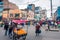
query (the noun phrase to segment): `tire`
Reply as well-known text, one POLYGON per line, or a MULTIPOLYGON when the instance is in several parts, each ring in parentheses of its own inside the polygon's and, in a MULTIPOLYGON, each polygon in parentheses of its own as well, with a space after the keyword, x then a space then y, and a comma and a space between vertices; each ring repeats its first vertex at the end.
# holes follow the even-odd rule
POLYGON ((27 39, 25 38, 23 38, 23 40, 27 39))
POLYGON ((26 39, 26 35, 23 39, 24 40, 26 39))
POLYGON ((17 39, 16 35, 13 35, 13 40, 17 40, 17 39))

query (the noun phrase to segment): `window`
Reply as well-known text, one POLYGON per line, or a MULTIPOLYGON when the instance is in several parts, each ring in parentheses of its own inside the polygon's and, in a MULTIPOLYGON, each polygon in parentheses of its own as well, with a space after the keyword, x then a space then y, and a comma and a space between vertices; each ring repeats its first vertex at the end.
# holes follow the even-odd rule
POLYGON ((39 7, 36 7, 35 10, 39 10, 39 7))
POLYGON ((13 17, 13 14, 10 14, 10 17, 13 17))
POLYGON ((32 10, 32 4, 31 4, 29 5, 28 5, 27 9, 32 10))
POLYGON ((19 14, 15 14, 15 17, 19 17, 19 14))
POLYGON ((37 14, 39 14, 39 12, 34 12, 37 14))
POLYGON ((22 13, 22 17, 26 17, 25 13, 22 13))
POLYGON ((26 9, 32 10, 32 6, 28 6, 28 8, 26 9))

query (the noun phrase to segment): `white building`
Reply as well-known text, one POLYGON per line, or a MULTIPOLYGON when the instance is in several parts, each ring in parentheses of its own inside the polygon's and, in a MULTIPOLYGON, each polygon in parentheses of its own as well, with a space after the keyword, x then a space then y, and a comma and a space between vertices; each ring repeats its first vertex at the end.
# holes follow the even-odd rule
POLYGON ((45 20, 47 16, 46 11, 47 13, 46 9, 42 10, 41 9, 40 14, 41 18, 45 18, 45 20))
POLYGON ((34 20, 34 12, 30 10, 29 9, 28 14, 27 20, 34 20))

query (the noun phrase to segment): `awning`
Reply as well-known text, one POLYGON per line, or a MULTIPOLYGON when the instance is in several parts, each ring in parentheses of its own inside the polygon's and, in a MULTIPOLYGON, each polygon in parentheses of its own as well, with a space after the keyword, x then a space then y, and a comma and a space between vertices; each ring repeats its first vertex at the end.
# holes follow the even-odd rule
POLYGON ((12 22, 19 24, 28 22, 28 20, 12 20, 12 22))

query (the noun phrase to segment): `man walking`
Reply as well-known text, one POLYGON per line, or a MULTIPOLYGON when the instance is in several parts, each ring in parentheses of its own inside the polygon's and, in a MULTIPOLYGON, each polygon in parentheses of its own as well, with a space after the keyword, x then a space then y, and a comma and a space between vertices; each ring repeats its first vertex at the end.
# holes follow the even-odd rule
POLYGON ((5 36, 8 34, 8 29, 9 25, 7 20, 5 20, 4 24, 5 36))

